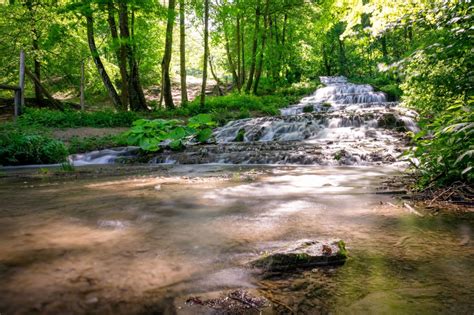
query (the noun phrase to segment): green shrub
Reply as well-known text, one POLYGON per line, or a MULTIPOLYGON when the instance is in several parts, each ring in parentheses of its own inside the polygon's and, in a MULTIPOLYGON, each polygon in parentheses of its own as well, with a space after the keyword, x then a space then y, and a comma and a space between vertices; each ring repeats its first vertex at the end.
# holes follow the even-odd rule
POLYGON ((37 125, 46 127, 57 128, 91 127, 130 127, 134 121, 139 118, 137 114, 133 112, 124 112, 102 111, 93 112, 75 111, 69 110, 63 111, 44 109, 38 109, 28 108, 24 114, 19 118, 18 123, 22 125, 37 125))
POLYGON ((395 101, 400 99, 403 93, 398 84, 389 84, 379 87, 379 90, 386 93, 388 95, 388 99, 392 101, 392 100, 395 101))
POLYGON ((41 135, 25 134, 14 132, 0 134, 0 164, 5 165, 43 164, 57 163, 65 161, 68 154, 68 152, 63 142, 41 135))
POLYGON ((414 148, 407 154, 419 160, 417 168, 420 175, 419 186, 423 188, 433 184, 440 186, 451 184, 456 181, 463 181, 468 183, 472 183, 474 178, 474 113, 472 109, 474 104, 474 97, 471 97, 466 104, 461 101, 457 101, 442 114, 440 115, 431 123, 423 122, 421 124, 424 131, 417 134, 414 139, 416 144, 414 148), (433 135, 429 136, 426 130, 431 130, 433 135))
POLYGON ((201 143, 206 142, 212 135, 212 128, 217 124, 212 120, 212 116, 208 114, 199 114, 190 118, 185 126, 182 120, 167 120, 159 119, 151 120, 141 119, 134 122, 133 127, 126 133, 128 144, 140 146, 143 150, 151 152, 160 151, 164 142, 169 141, 168 145, 174 150, 178 150, 184 147, 184 143, 186 139, 194 138, 201 143))

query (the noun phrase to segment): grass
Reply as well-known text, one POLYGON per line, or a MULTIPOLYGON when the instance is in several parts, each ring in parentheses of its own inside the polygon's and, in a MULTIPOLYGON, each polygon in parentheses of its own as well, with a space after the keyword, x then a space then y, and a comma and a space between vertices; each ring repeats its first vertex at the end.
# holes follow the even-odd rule
POLYGON ((134 121, 141 117, 135 112, 116 112, 109 110, 92 112, 68 110, 63 111, 44 109, 27 108, 25 113, 18 118, 18 124, 25 126, 38 126, 50 128, 65 128, 88 127, 104 128, 109 127, 130 127, 134 121))

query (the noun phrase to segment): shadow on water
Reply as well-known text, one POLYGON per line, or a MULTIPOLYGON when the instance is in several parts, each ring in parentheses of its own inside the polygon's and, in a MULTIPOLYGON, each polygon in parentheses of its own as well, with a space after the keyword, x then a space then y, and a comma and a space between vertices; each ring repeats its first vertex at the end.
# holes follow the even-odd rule
MULTIPOLYGON (((474 223, 473 215, 455 216, 446 215, 417 217, 391 205, 392 196, 373 194, 378 184, 395 171, 366 168, 272 167, 240 169, 210 166, 202 167, 189 176, 185 167, 175 166, 166 177, 162 174, 69 181, 51 180, 31 180, 27 182, 5 179, 0 182, 0 196, 3 205, 0 211, 0 274, 3 281, 0 291, 0 312, 7 314, 56 313, 118 314, 143 313, 180 313, 176 300, 183 296, 233 288, 255 288, 264 296, 280 301, 295 312, 302 313, 470 313, 474 308, 474 249, 471 239, 474 223), (302 238, 327 239, 345 239, 351 256, 345 265, 337 268, 320 268, 264 279, 256 276, 244 265, 260 253, 284 241, 296 240, 302 238)), ((275 306, 274 313, 286 313, 289 309, 275 306)))

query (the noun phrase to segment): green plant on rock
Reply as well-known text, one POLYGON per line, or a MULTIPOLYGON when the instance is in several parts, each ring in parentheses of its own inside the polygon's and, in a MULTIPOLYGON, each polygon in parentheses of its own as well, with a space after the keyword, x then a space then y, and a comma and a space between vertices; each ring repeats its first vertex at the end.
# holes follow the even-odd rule
POLYGON ((199 114, 190 118, 188 121, 187 127, 189 128, 191 133, 195 135, 197 141, 201 143, 205 143, 212 135, 212 128, 217 125, 215 121, 213 121, 212 116, 208 114, 199 114))
POLYGON ((236 142, 243 142, 245 138, 245 128, 244 130, 243 128, 238 131, 237 135, 234 140, 236 142))
POLYGON ((167 146, 174 150, 179 150, 183 148, 185 141, 194 138, 200 143, 206 143, 212 135, 212 128, 217 124, 212 120, 212 116, 208 114, 199 114, 189 119, 186 126, 182 120, 167 120, 159 119, 151 120, 141 119, 134 122, 133 126, 129 131, 125 133, 129 145, 137 145, 145 151, 152 152, 156 152, 167 146))
POLYGON ((348 254, 348 251, 347 251, 345 242, 343 240, 339 240, 337 243, 338 247, 339 250, 337 254, 342 257, 347 258, 348 254))
POLYGON ((303 112, 306 113, 312 113, 314 111, 314 107, 312 105, 308 105, 304 107, 303 108, 303 112))
POLYGON ((75 170, 75 166, 69 161, 67 161, 62 163, 61 162, 60 169, 63 172, 74 172, 75 170))
POLYGON ((146 151, 155 152, 160 150, 160 144, 164 141, 170 138, 169 134, 180 124, 183 122, 179 120, 172 120, 154 119, 156 120, 139 119, 133 123, 132 127, 126 134, 129 145, 138 145, 142 149, 146 151))

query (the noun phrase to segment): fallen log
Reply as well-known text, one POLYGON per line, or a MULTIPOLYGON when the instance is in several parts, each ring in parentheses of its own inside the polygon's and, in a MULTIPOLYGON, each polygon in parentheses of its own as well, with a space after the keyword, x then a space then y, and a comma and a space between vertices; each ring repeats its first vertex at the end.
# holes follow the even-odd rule
POLYGON ((64 106, 57 100, 52 97, 52 96, 42 84, 40 80, 36 77, 36 75, 32 73, 29 69, 30 68, 25 67, 25 71, 26 75, 32 79, 35 84, 39 87, 43 95, 45 95, 53 107, 62 111, 64 110, 64 106))

